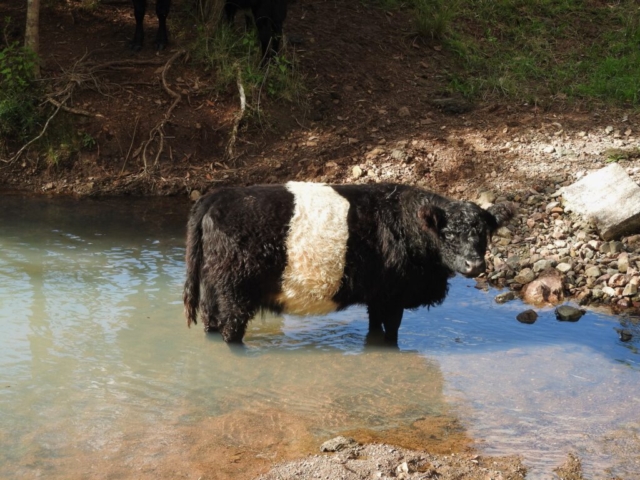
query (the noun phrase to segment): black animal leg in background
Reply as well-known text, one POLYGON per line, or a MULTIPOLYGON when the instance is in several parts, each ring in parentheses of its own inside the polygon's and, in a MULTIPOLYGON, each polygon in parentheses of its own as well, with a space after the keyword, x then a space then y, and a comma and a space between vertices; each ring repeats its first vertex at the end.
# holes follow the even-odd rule
POLYGON ((280 24, 280 36, 282 29, 282 22, 279 22, 272 14, 270 2, 264 1, 252 9, 254 19, 258 33, 258 37, 261 45, 262 59, 262 65, 269 60, 279 51, 279 38, 276 34, 277 27, 276 24, 280 24))
POLYGON ((130 44, 130 48, 134 51, 140 51, 143 45, 144 39, 144 29, 143 25, 146 8, 146 0, 133 0, 134 13, 136 24, 134 36, 130 44))
POLYGON ((156 38, 155 46, 158 51, 164 50, 168 44, 168 36, 166 24, 166 20, 168 16, 171 4, 171 0, 156 0, 156 13, 159 23, 156 38))
MULTIPOLYGON (((156 37, 155 46, 157 50, 161 50, 165 49, 168 43, 168 36, 166 24, 166 20, 168 16, 170 8, 171 0, 156 0, 156 13, 158 20, 158 29, 156 37)), ((136 22, 136 26, 133 40, 130 43, 130 48, 136 52, 142 49, 144 41, 144 18, 146 10, 146 0, 133 0, 134 14, 136 22)))
POLYGON ((401 322, 404 308, 392 305, 368 305, 369 323, 370 334, 380 332, 384 325, 384 334, 386 343, 397 344, 398 332, 401 322))

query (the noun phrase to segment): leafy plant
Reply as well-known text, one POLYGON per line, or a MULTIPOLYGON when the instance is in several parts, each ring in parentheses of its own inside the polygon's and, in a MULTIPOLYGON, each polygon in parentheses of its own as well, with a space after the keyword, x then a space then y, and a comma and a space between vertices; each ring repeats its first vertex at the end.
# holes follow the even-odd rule
POLYGON ((40 113, 38 107, 39 89, 34 76, 34 67, 37 57, 33 52, 15 42, 10 44, 0 51, 0 138, 19 140, 23 140, 31 134, 40 119, 40 113))

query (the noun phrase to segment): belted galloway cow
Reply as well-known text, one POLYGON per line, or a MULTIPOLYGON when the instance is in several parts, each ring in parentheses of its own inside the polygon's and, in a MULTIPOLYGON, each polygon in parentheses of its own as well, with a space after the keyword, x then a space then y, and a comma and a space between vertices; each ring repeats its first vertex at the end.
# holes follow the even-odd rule
POLYGON ((473 203, 453 200, 419 188, 400 184, 332 185, 316 183, 290 182, 284 185, 264 185, 245 187, 222 187, 200 198, 192 208, 188 225, 186 258, 187 274, 183 297, 188 326, 201 318, 206 332, 219 331, 226 342, 242 342, 248 322, 261 310, 300 315, 321 315, 357 304, 367 305, 370 335, 384 332, 386 342, 396 343, 404 310, 441 304, 447 295, 449 278, 457 272, 473 278, 486 270, 484 258, 491 233, 514 216, 511 203, 496 204, 485 210, 473 203))

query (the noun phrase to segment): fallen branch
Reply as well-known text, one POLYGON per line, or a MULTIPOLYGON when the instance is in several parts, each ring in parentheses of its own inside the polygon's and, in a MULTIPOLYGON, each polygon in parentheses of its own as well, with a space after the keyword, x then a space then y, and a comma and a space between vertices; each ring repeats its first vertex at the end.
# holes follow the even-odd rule
POLYGON ((169 88, 166 78, 166 74, 174 61, 179 57, 185 54, 186 50, 180 50, 167 60, 161 74, 162 83, 165 90, 174 100, 162 118, 150 132, 148 140, 141 145, 136 152, 135 156, 141 152, 144 166, 145 173, 148 172, 149 163, 147 159, 147 151, 152 142, 157 140, 159 144, 153 164, 154 168, 156 166, 164 147, 164 134, 163 129, 166 123, 169 119, 173 111, 182 98, 180 94, 169 88))
POLYGON ((238 157, 234 158, 234 149, 237 137, 238 128, 243 118, 246 107, 246 98, 243 85, 242 85, 240 68, 238 66, 237 71, 237 85, 239 93, 240 99, 240 109, 235 118, 232 130, 230 139, 228 143, 227 150, 227 159, 231 160, 233 164, 238 157))
POLYGON ((86 116, 100 118, 104 118, 104 115, 97 113, 93 113, 85 110, 72 107, 68 107, 54 99, 48 96, 47 95, 46 101, 63 110, 70 113, 86 116))
POLYGON ((47 120, 40 134, 25 144, 12 158, 8 160, 0 159, 2 162, 10 164, 16 161, 29 146, 38 140, 43 136, 47 129, 52 119, 55 117, 62 107, 63 103, 66 102, 71 95, 71 92, 65 98, 62 103, 58 106, 54 112, 47 120))

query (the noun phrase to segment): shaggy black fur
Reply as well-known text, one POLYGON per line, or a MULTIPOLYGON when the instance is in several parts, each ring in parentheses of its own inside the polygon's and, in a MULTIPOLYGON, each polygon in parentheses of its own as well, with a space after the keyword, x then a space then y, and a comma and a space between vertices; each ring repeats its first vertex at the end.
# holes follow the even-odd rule
MULTIPOLYGON (((484 258, 490 233, 511 218, 514 208, 502 203, 485 210, 472 203, 450 200, 430 192, 405 185, 379 184, 332 186, 336 191, 349 201, 346 263, 340 288, 332 300, 342 309, 354 304, 362 304, 368 307, 370 334, 384 332, 387 341, 395 344, 404 309, 441 304, 446 297, 449 277, 458 272, 468 276, 476 276, 485 270, 484 258)), ((221 188, 202 198, 194 205, 188 225, 187 250, 187 278, 184 291, 184 303, 188 324, 196 323, 198 309, 207 331, 220 330, 226 342, 241 342, 248 322, 261 308, 280 313, 283 307, 273 300, 279 292, 286 263, 286 240, 294 206, 294 196, 283 186, 255 186, 243 188, 221 188)))
POLYGON ((282 35, 283 24, 286 18, 288 0, 226 0, 224 10, 227 21, 231 24, 235 18, 236 12, 240 9, 251 9, 252 13, 257 29, 262 52, 263 62, 269 59, 279 51, 280 43, 282 35))
MULTIPOLYGON (((168 44, 168 35, 166 25, 166 20, 168 16, 170 8, 171 0, 156 0, 156 13, 159 23, 156 37, 155 46, 157 50, 164 50, 168 44)), ((141 51, 144 40, 144 33, 143 24, 146 8, 146 0, 133 0, 134 12, 136 23, 134 37, 130 43, 130 48, 135 51, 141 51)))

